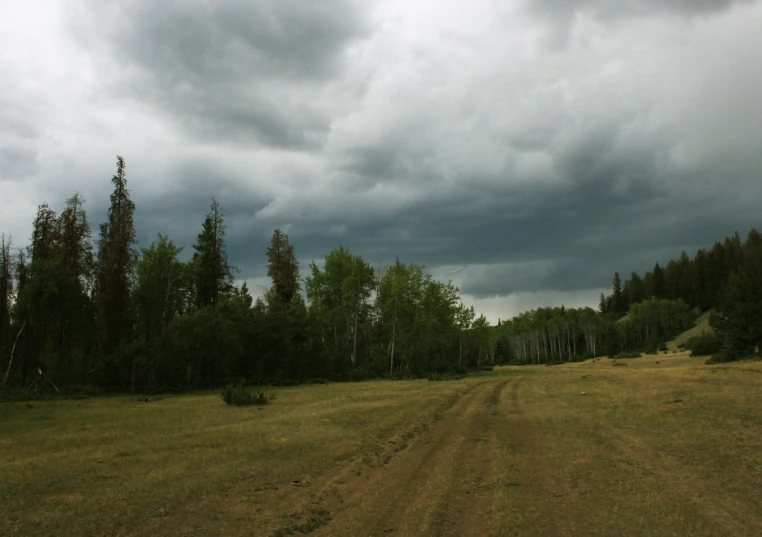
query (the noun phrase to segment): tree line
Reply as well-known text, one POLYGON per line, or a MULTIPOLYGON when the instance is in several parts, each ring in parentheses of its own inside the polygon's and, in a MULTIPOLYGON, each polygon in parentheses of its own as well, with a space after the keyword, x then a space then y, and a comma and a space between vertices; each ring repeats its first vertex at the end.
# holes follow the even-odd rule
POLYGON ((189 261, 181 261, 183 249, 162 233, 147 247, 137 249, 134 221, 135 207, 127 187, 125 160, 118 156, 107 217, 94 239, 82 196, 74 193, 58 215, 46 202, 38 207, 28 246, 16 249, 8 236, 0 233, 0 385, 49 390, 65 386, 97 386, 112 390, 153 390, 212 387, 245 378, 254 383, 294 383, 318 379, 345 380, 410 377, 478 369, 491 364, 536 364, 581 360, 636 350, 654 352, 663 342, 691 326, 699 311, 712 310, 711 324, 723 344, 717 360, 731 360, 751 354, 762 345, 762 235, 753 229, 743 242, 737 233, 690 258, 685 252, 662 269, 658 263, 641 278, 635 271, 625 282, 615 272, 611 295, 601 295, 599 309, 558 307, 533 309, 494 326, 462 303, 457 286, 435 280, 422 266, 396 261, 377 271, 362 257, 341 246, 328 253, 321 264, 312 261, 304 278, 288 235, 276 228, 267 249, 267 273, 273 285, 254 301, 245 281, 239 288, 234 285, 235 268, 227 261, 225 212, 214 198, 202 224, 189 261))
POLYGON ((712 358, 716 361, 734 360, 752 354, 762 348, 762 234, 753 228, 744 241, 738 232, 709 248, 700 248, 692 258, 683 250, 678 259, 668 261, 663 269, 658 263, 641 277, 635 271, 623 282, 617 272, 614 276, 611 295, 601 294, 599 305, 600 313, 616 319, 624 318, 624 323, 636 324, 645 316, 652 318, 647 324, 648 330, 639 329, 626 335, 626 340, 641 343, 665 338, 657 326, 665 327, 667 332, 672 333, 676 330, 669 323, 679 327, 688 309, 698 312, 712 311, 709 324, 715 331, 721 350, 712 358), (655 302, 665 303, 669 301, 674 302, 677 309, 666 313, 644 313, 653 309, 655 302), (653 320, 662 314, 661 324, 653 320))
POLYGON ((183 249, 162 233, 147 247, 137 249, 134 222, 135 207, 127 187, 125 160, 118 156, 107 218, 93 239, 83 197, 77 193, 67 200, 60 215, 46 203, 39 206, 28 246, 16 249, 6 235, 0 236, 0 361, 3 385, 57 390, 63 386, 100 386, 113 390, 132 390, 213 387, 243 378, 256 383, 291 383, 320 378, 343 380, 382 377, 421 376, 435 372, 466 371, 492 359, 487 320, 462 304, 457 286, 436 280, 421 266, 396 261, 377 272, 364 258, 341 246, 326 254, 323 264, 311 263, 304 279, 288 235, 276 228, 267 251, 267 273, 273 283, 263 297, 254 300, 245 282, 239 287, 234 286, 235 269, 227 262, 225 212, 215 199, 201 225, 190 261, 180 261, 183 249))

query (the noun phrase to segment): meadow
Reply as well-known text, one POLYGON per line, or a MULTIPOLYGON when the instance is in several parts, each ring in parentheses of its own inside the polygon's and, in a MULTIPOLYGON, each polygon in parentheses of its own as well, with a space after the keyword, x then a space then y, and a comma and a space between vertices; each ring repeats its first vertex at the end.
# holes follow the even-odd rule
POLYGON ((217 393, 166 396, 152 401, 126 396, 56 401, 0 404, 0 534, 38 536, 291 535, 762 535, 762 362, 748 362, 711 366, 682 352, 615 361, 606 358, 552 367, 500 367, 491 373, 456 381, 383 381, 274 388, 275 400, 264 407, 226 407, 217 393))

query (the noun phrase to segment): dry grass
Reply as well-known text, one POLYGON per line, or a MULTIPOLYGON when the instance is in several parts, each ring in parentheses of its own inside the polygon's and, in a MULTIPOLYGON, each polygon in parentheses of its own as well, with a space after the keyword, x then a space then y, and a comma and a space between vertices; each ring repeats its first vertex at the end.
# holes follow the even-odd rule
POLYGON ((349 535, 361 527, 382 531, 391 519, 398 534, 434 534, 460 525, 462 535, 762 535, 762 362, 706 366, 702 359, 671 353, 626 360, 628 367, 613 367, 610 359, 552 367, 497 368, 495 375, 450 382, 404 381, 302 387, 277 390, 276 403, 260 408, 227 408, 216 394, 175 397, 149 403, 123 397, 60 402, 0 405, 2 464, 0 468, 0 535, 273 535, 316 530, 319 535, 349 535), (404 530, 424 526, 423 533, 404 530))
POLYGON ((762 362, 706 367, 702 360, 680 353, 627 360, 628 368, 612 367, 613 359, 551 368, 553 372, 520 384, 517 401, 505 403, 505 411, 516 414, 514 427, 502 430, 501 480, 515 485, 503 492, 499 527, 520 535, 762 535, 762 499, 759 495, 762 477, 762 362))
POLYGON ((275 489, 307 475, 315 479, 381 441, 400 426, 431 410, 461 388, 463 384, 403 381, 302 387, 275 390, 278 399, 267 407, 241 408, 225 406, 218 394, 179 396, 148 403, 125 397, 56 402, 0 404, 2 463, 0 467, 0 535, 176 535, 179 522, 187 534, 202 535, 223 534, 235 520, 221 520, 219 510, 187 509, 223 493, 232 486, 245 483, 244 499, 252 513, 267 502, 275 489))

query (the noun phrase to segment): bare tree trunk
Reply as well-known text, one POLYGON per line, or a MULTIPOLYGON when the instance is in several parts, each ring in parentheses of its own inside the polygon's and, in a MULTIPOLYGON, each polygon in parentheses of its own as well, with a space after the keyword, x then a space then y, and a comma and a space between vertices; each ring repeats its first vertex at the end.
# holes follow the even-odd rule
POLYGON ((14 341, 11 351, 8 365, 4 379, 4 386, 7 386, 9 375, 13 361, 15 349, 19 338, 25 327, 27 321, 26 318, 14 341))
POLYGON ((354 317, 354 326, 353 331, 354 329, 353 340, 353 349, 351 358, 352 366, 354 367, 356 366, 357 350, 357 335, 358 313, 356 309, 354 317))

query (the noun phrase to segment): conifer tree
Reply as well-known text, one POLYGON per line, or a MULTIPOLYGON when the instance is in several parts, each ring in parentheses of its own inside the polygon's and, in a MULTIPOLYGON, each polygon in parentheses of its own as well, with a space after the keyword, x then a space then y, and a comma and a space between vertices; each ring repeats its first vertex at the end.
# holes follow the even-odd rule
POLYGON ((625 300, 622 289, 622 282, 618 272, 615 272, 613 280, 613 289, 611 299, 611 311, 617 315, 621 315, 625 313, 626 307, 625 300))
POLYGON ((288 235, 277 228, 273 234, 270 245, 267 250, 268 268, 268 275, 272 280, 275 293, 281 304, 288 308, 293 298, 300 289, 299 276, 299 263, 294 253, 294 248, 289 241, 288 235))
POLYGON ((117 155, 117 173, 111 178, 114 189, 110 197, 110 205, 107 215, 107 221, 100 226, 100 234, 98 242, 97 271, 97 291, 98 319, 100 327, 101 350, 107 354, 112 353, 127 336, 130 326, 129 312, 131 291, 137 259, 137 253, 134 247, 136 240, 134 225, 134 216, 135 206, 130 198, 127 186, 125 159, 117 155))
POLYGON ((651 291, 652 295, 658 298, 667 298, 667 288, 663 270, 657 261, 654 267, 652 279, 652 287, 651 291))
POLYGON ((210 305, 216 307, 221 297, 231 293, 233 289, 233 280, 232 269, 228 263, 227 253, 225 247, 225 237, 226 227, 224 221, 224 213, 217 200, 213 198, 210 210, 204 221, 201 232, 194 247, 196 251, 193 256, 196 290, 196 305, 200 309, 210 305))

